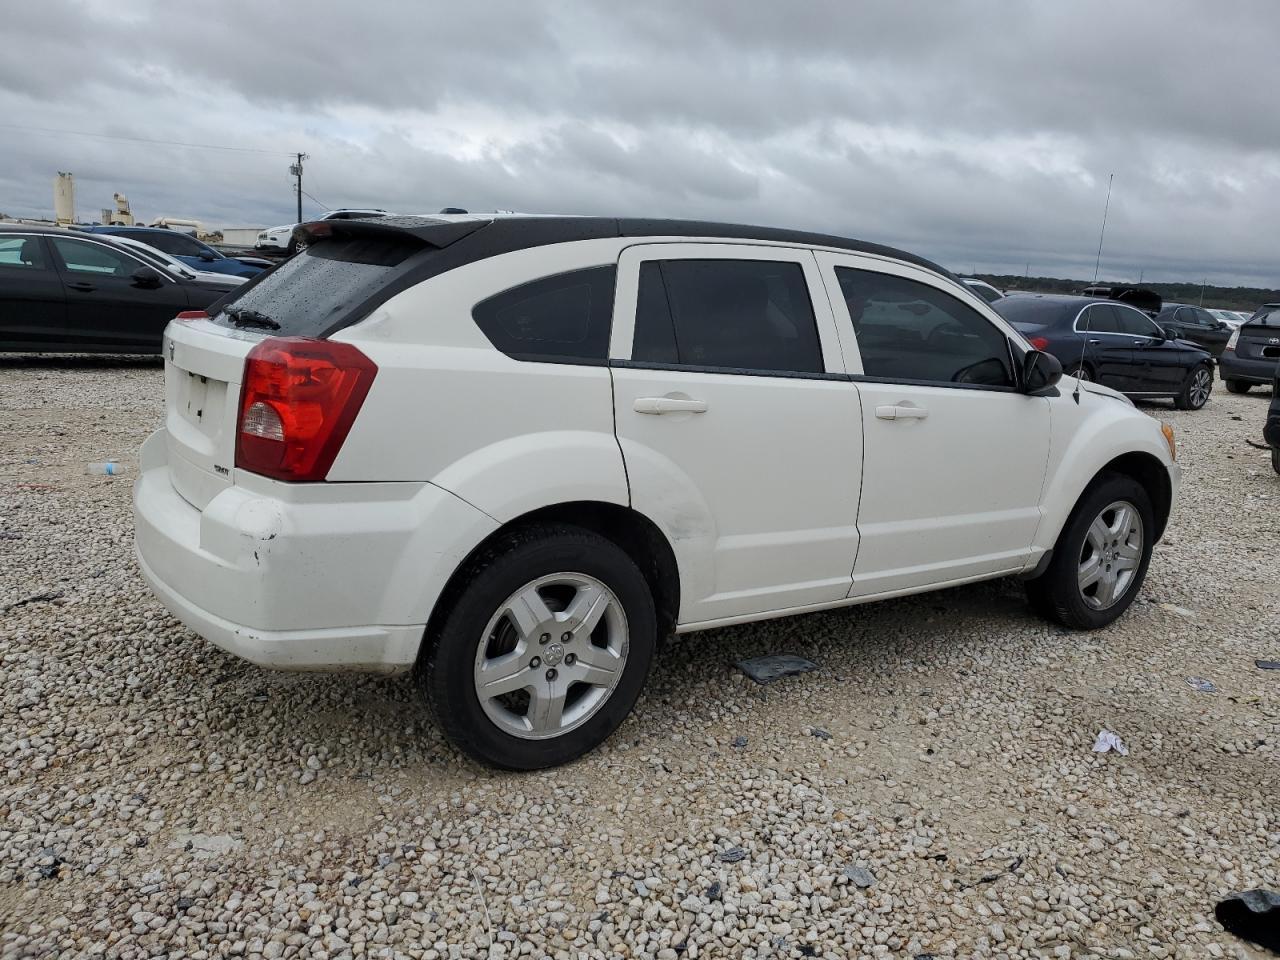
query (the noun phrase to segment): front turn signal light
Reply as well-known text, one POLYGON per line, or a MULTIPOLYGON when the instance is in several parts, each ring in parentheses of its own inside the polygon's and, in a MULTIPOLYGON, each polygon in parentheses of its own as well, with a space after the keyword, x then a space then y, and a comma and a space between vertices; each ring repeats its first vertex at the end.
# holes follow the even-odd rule
POLYGON ((1167 443, 1171 457, 1175 462, 1177 459, 1177 454, 1174 429, 1168 422, 1161 421, 1161 431, 1167 443))

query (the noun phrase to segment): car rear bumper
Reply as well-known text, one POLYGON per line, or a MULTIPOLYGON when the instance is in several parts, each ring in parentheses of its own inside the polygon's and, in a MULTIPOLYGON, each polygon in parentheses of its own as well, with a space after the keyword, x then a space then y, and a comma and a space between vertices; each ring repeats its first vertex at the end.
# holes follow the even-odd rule
POLYGON ((180 496, 171 482, 164 433, 160 430, 144 443, 134 494, 136 553, 140 569, 161 602, 183 623, 221 649, 266 668, 397 673, 414 665, 432 604, 468 548, 496 524, 481 512, 443 490, 426 483, 299 485, 282 494, 307 498, 299 503, 262 491, 238 484, 225 488, 201 511, 180 496))
POLYGON ((1223 353, 1219 360, 1220 378, 1246 381, 1252 383, 1261 383, 1270 384, 1275 376, 1280 361, 1273 359, 1240 358, 1232 351, 1223 353))

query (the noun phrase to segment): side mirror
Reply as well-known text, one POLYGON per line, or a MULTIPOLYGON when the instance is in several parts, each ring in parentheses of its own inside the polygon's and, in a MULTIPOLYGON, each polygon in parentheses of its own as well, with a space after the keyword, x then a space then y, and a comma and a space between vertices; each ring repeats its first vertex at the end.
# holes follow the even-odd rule
POLYGON ((1166 324, 1162 326, 1157 325, 1159 330, 1163 335, 1163 340, 1175 340, 1183 338, 1183 331, 1181 327, 1173 324, 1166 324))
POLYGON ((1043 394, 1059 382, 1063 374, 1061 362, 1054 355, 1038 350, 1030 350, 1023 356, 1021 383, 1022 393, 1033 396, 1043 394))
POLYGON ((1220 320, 1217 323, 1217 330, 1227 330, 1230 328, 1226 321, 1220 320))
POLYGON ((134 271, 131 275, 131 280, 134 286, 145 288, 154 288, 160 286, 162 282, 161 275, 155 269, 145 266, 141 266, 134 271))
POLYGON ((213 253, 207 250, 201 250, 198 255, 199 259, 205 262, 214 262, 216 258, 213 253))

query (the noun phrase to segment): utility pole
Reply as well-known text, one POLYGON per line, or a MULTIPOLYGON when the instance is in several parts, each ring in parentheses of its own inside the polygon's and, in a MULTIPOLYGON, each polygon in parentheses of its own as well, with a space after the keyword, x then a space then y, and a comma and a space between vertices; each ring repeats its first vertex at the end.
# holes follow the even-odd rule
POLYGON ((303 166, 303 161, 310 158, 305 154, 300 152, 296 154, 296 162, 290 165, 289 174, 296 178, 295 191, 296 189, 296 196, 297 222, 302 222, 302 201, 303 195, 302 188, 303 166))
POLYGON ((1199 306, 1203 306, 1204 293, 1205 287, 1207 283, 1207 277, 1202 280, 1202 285, 1199 302, 1199 306))
POLYGON ((1139 286, 1143 281, 1144 276, 1145 268, 1140 268, 1139 286))

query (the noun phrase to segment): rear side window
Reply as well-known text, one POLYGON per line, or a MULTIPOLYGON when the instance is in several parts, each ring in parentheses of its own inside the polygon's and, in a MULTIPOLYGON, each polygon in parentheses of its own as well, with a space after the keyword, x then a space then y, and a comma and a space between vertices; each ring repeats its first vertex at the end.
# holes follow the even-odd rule
POLYGON ((958 299, 931 286, 904 277, 838 266, 835 271, 856 333, 865 376, 896 381, 993 386, 1014 386, 1007 335, 984 317, 958 299))
POLYGON ((32 236, 7 236, 0 233, 0 267, 12 267, 39 270, 49 270, 48 259, 39 238, 32 236))
POLYGON ((607 359, 617 267, 609 265, 568 272, 540 279, 505 291, 476 304, 472 312, 475 322, 495 347, 515 359, 548 362, 582 363, 589 362, 604 363, 607 359))
MULTIPOLYGON (((310 246, 231 297, 223 306, 260 313, 280 326, 271 333, 280 336, 322 337, 400 274, 402 265, 412 256, 426 249, 412 238, 380 237, 327 238, 310 246)), ((236 326, 223 310, 214 318, 216 322, 236 326)))
POLYGON ((814 315, 802 266, 792 262, 685 259, 643 262, 640 269, 633 361, 778 373, 822 373, 824 369, 814 315))

